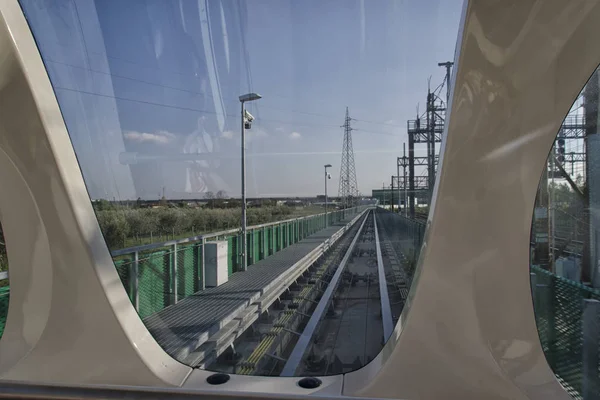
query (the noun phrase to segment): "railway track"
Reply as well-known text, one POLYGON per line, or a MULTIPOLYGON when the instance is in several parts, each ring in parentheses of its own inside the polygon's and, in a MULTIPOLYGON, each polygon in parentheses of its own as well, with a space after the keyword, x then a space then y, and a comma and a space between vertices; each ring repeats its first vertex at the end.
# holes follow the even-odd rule
MULTIPOLYGON (((312 267, 282 295, 278 302, 253 325, 249 331, 236 345, 232 352, 238 358, 228 360, 233 366, 231 372, 248 375, 322 375, 344 373, 364 366, 376 356, 392 333, 407 298, 410 278, 404 268, 401 240, 394 236, 394 222, 385 218, 392 218, 393 214, 370 211, 360 220, 312 267)), ((223 363, 208 368, 222 370, 226 369, 223 363)))
POLYGON ((333 276, 335 268, 340 262, 366 215, 340 238, 338 242, 327 251, 323 257, 318 260, 284 292, 267 312, 263 313, 255 324, 250 327, 231 348, 229 352, 225 353, 213 364, 208 366, 209 369, 223 370, 246 375, 256 374, 263 375, 277 375, 283 366, 289 349, 293 347, 306 323, 333 276))
MULTIPOLYGON (((379 352, 391 334, 405 302, 410 282, 403 268, 402 257, 397 252, 385 229, 390 223, 381 224, 379 213, 373 210, 358 233, 353 247, 348 249, 345 261, 337 267, 341 277, 332 289, 333 292, 322 315, 313 314, 312 319, 319 319, 313 330, 308 332, 310 339, 304 348, 294 349, 302 353, 301 359, 290 357, 281 375, 323 375, 343 373, 357 369, 369 363, 379 352)), ((386 212, 383 216, 390 217, 386 212)))

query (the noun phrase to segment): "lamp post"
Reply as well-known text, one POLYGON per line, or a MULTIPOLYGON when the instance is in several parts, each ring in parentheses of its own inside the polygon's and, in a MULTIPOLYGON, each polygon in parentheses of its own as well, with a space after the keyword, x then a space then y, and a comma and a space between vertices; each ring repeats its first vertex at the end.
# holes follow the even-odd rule
POLYGON ((250 114, 246 112, 244 104, 247 102, 260 99, 262 96, 256 93, 248 93, 239 97, 241 105, 241 185, 242 207, 241 223, 242 229, 242 270, 247 271, 247 256, 246 251, 247 243, 246 210, 246 191, 245 150, 245 131, 246 127, 250 129, 251 122, 255 119, 250 114))
POLYGON ((324 164, 325 175, 324 180, 325 178, 325 221, 326 219, 325 227, 329 226, 328 225, 328 215, 327 213, 328 209, 328 205, 327 186, 327 181, 329 177, 328 173, 327 172, 327 168, 329 168, 333 166, 330 164, 326 164, 325 166, 324 164))

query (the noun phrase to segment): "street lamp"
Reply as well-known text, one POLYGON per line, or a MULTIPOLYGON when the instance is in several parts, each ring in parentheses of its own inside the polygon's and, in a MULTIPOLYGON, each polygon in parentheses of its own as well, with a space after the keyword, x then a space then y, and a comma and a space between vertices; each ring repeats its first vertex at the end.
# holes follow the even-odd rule
POLYGON ((241 105, 241 185, 242 207, 241 226, 242 224, 242 265, 243 271, 247 271, 247 258, 246 249, 247 245, 246 208, 246 190, 245 185, 246 181, 245 160, 245 129, 251 129, 251 123, 255 118, 245 110, 244 103, 260 99, 262 96, 256 93, 248 93, 239 97, 241 105))
POLYGON ((327 185, 327 180, 331 178, 331 177, 327 172, 327 168, 329 168, 333 166, 330 164, 326 164, 325 166, 324 164, 325 174, 325 217, 326 221, 325 226, 326 228, 328 225, 328 216, 327 212, 328 206, 327 185))

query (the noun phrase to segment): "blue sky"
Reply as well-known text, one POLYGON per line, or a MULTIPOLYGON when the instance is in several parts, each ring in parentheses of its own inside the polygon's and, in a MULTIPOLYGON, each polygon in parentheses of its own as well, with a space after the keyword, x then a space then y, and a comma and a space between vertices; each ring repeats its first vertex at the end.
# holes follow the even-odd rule
POLYGON ((52 80, 91 198, 155 198, 163 193, 170 198, 199 198, 207 191, 225 190, 230 196, 239 196, 240 145, 239 94, 255 90, 264 98, 247 106, 256 119, 248 135, 248 196, 314 195, 323 193, 323 164, 333 163, 329 194, 337 194, 345 108, 349 106, 353 129, 353 141, 359 190, 365 194, 389 181, 406 137, 406 120, 415 117, 417 103, 424 103, 429 76, 436 87, 442 80, 445 72, 436 63, 453 59, 462 0, 273 1, 175 1, 59 0, 52 2, 21 1, 52 80), (212 154, 212 159, 189 162, 189 154, 212 154), (139 163, 141 157, 154 157, 154 161, 139 163), (136 166, 123 161, 137 157, 136 166))

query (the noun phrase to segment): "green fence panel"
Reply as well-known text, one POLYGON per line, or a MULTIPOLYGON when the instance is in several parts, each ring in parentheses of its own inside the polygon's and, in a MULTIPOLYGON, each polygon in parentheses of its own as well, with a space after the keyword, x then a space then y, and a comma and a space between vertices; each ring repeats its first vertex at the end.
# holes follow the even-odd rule
POLYGON ((7 315, 8 314, 9 298, 10 294, 8 285, 4 287, 0 287, 0 338, 1 338, 5 327, 7 315))
POLYGON ((283 230, 281 225, 277 225, 277 230, 276 228, 277 234, 277 251, 279 251, 283 249, 283 230))
POLYGON ((270 240, 270 255, 274 254, 277 250, 277 230, 276 226, 272 226, 271 225, 269 234, 271 235, 270 240))
POLYGON ((226 239, 228 243, 228 252, 229 256, 228 263, 228 275, 231 276, 235 270, 236 272, 239 261, 238 254, 239 254, 238 245, 237 247, 238 237, 236 236, 230 236, 226 239))
MULTIPOLYGON (((250 265, 252 260, 251 254, 252 252, 252 243, 251 245, 252 239, 252 233, 251 231, 248 235, 247 233, 246 242, 246 254, 247 264, 245 265, 250 265)), ((242 266, 240 264, 240 271, 242 266)), ((241 249, 240 247, 240 251, 241 253, 241 249)))
POLYGON ((202 276, 203 278, 204 263, 203 256, 204 248, 201 242, 196 244, 194 254, 196 262, 196 266, 195 270, 196 274, 196 291, 202 290, 203 281, 202 276))
MULTIPOLYGON (((532 279, 535 315, 540 341, 548 362, 557 377, 573 397, 581 399, 583 384, 583 335, 582 324, 584 300, 589 299, 600 300, 600 291, 585 286, 555 275, 536 266, 531 266, 531 272, 535 274, 532 279)), ((600 360, 596 360, 598 367, 600 369, 600 360)))
MULTIPOLYGON (((202 286, 202 258, 203 250, 202 243, 178 244, 176 254, 170 249, 155 250, 138 253, 138 284, 139 314, 143 318, 159 311, 168 306, 173 300, 171 291, 173 287, 171 277, 173 265, 176 259, 177 271, 177 299, 182 299, 200 290, 202 286)), ((248 235, 247 251, 248 265, 253 264, 323 229, 325 225, 325 215, 314 215, 303 219, 280 223, 267 227, 251 230, 248 235)), ((131 300, 135 281, 131 275, 135 258, 133 253, 128 255, 115 257, 114 261, 117 272, 131 300)), ((240 270, 241 235, 222 235, 208 240, 227 241, 229 254, 228 263, 228 271, 230 275, 240 270)), ((339 211, 330 213, 331 220, 339 220, 343 214, 339 211)), ((422 232, 417 230, 420 226, 414 226, 416 239, 422 242, 422 232)), ((3 300, 0 296, 0 324, 2 324, 3 300)))
POLYGON ((287 246, 287 231, 286 226, 285 224, 281 224, 282 240, 282 248, 286 248, 287 246))
POLYGON ((255 263, 261 260, 262 259, 261 254, 261 237, 262 227, 261 229, 257 229, 253 231, 253 263, 255 263))
POLYGON ((292 226, 293 226, 294 238, 294 243, 296 243, 298 242, 299 234, 298 225, 298 221, 296 220, 297 221, 293 221, 292 226))
POLYGON ((128 297, 132 300, 132 294, 131 287, 132 281, 130 277, 131 266, 134 260, 133 254, 125 256, 121 256, 117 259, 114 260, 115 267, 122 283, 127 293, 128 297))
POLYGON ((269 243, 268 239, 269 239, 268 233, 269 229, 265 227, 266 228, 262 228, 261 233, 261 259, 268 257, 269 253, 269 243))
POLYGON ((170 251, 164 250, 145 253, 141 253, 139 258, 138 271, 139 309, 139 314, 142 319, 147 316, 157 312, 169 305, 170 290, 169 283, 170 251))
POLYGON ((299 240, 299 223, 297 220, 293 222, 294 236, 294 243, 297 243, 299 240))
POLYGON ((177 249, 177 298, 180 300, 194 293, 198 290, 198 270, 199 264, 197 256, 197 252, 198 244, 191 244, 189 245, 180 245, 177 249))

